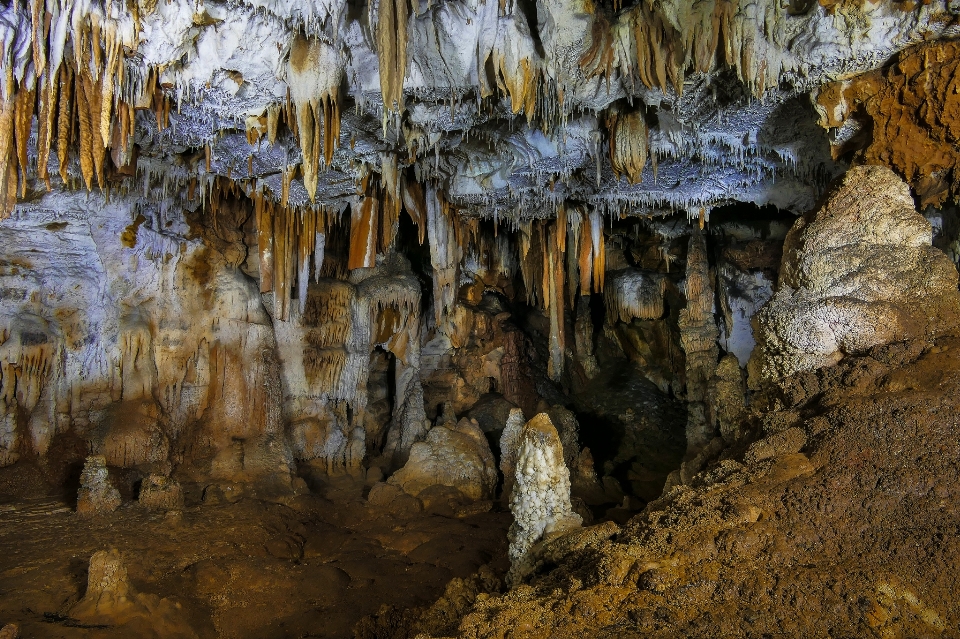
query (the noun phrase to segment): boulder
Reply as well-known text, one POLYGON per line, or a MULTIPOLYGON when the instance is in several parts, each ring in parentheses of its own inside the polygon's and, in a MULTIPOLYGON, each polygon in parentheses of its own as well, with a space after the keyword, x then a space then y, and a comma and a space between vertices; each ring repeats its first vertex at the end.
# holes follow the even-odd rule
POLYGON ((860 354, 877 345, 934 334, 957 324, 960 299, 957 289, 958 272, 946 255, 932 246, 931 224, 916 210, 908 186, 889 169, 877 166, 854 167, 839 181, 822 206, 798 219, 786 238, 778 289, 753 320, 758 344, 749 364, 751 385, 835 364, 846 354, 860 354))
POLYGON ((388 483, 400 488, 406 493, 415 497, 431 486, 447 486, 459 490, 466 500, 475 501, 493 498, 498 480, 498 476, 494 458, 486 439, 475 420, 463 418, 453 426, 436 426, 427 433, 425 441, 414 443, 407 463, 389 478, 388 483))

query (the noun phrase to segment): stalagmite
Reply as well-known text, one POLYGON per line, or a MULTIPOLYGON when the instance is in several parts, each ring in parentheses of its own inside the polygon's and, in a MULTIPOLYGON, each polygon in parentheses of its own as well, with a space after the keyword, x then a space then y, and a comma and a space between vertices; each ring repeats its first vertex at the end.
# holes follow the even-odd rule
POLYGON ((114 511, 119 507, 122 501, 119 491, 109 483, 108 472, 106 465, 106 459, 102 456, 91 456, 86 459, 80 481, 80 487, 78 492, 77 511, 80 516, 93 516, 104 515, 114 511))
POLYGON ((687 457, 693 457, 713 438, 714 420, 710 414, 707 399, 708 384, 716 369, 719 355, 718 339, 719 333, 714 315, 714 289, 707 255, 706 240, 699 228, 694 227, 688 246, 686 274, 686 290, 687 306, 680 311, 679 325, 682 347, 686 355, 686 397, 688 404, 687 439, 687 457))
POLYGON ((508 533, 511 567, 507 577, 508 583, 513 586, 518 585, 526 574, 535 566, 535 553, 531 552, 535 544, 557 533, 562 533, 580 527, 582 518, 573 512, 570 500, 570 481, 569 472, 564 462, 564 453, 556 430, 546 413, 540 413, 526 423, 519 435, 515 466, 515 483, 510 499, 510 506, 514 519, 508 533))
POLYGON ((516 480, 516 473, 517 455, 519 451, 521 434, 526 422, 522 410, 514 407, 510 411, 500 439, 500 462, 499 466, 503 477, 502 501, 509 505, 516 480))

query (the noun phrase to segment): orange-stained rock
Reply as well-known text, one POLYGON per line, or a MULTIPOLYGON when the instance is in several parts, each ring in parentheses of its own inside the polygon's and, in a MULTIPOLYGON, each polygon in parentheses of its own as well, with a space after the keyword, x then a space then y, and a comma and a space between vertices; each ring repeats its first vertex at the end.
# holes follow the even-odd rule
POLYGON ((960 42, 942 41, 919 46, 900 53, 890 68, 826 85, 816 95, 816 104, 822 126, 844 132, 834 144, 834 156, 855 150, 857 162, 889 166, 902 176, 918 194, 921 206, 944 204, 960 195, 960 172, 955 168, 960 156, 960 42))

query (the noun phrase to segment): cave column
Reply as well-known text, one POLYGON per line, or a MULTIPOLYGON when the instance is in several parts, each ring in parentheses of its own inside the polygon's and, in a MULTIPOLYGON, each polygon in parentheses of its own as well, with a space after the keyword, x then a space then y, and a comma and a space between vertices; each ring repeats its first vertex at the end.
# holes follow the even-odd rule
POLYGON ((688 458, 695 456, 713 437, 713 421, 710 417, 707 403, 708 385, 716 370, 719 353, 717 342, 719 334, 714 315, 714 289, 710 275, 705 236, 700 229, 695 227, 689 241, 686 271, 686 307, 680 311, 679 324, 682 347, 686 355, 686 396, 688 404, 688 419, 686 429, 688 458))

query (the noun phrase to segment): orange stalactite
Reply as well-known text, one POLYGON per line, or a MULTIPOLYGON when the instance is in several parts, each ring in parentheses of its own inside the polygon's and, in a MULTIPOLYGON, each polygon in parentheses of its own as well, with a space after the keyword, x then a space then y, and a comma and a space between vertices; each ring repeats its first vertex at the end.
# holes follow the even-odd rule
POLYGON ((36 101, 36 90, 22 89, 16 95, 15 111, 16 159, 21 171, 21 183, 20 198, 26 197, 28 160, 28 144, 36 101))
POLYGON ((404 176, 401 180, 401 190, 404 207, 409 216, 418 229, 418 240, 421 246, 426 238, 427 227, 426 197, 422 185, 415 181, 411 180, 404 176))
POLYGON ((68 65, 62 65, 60 73, 60 88, 59 111, 57 118, 57 151, 60 177, 65 184, 68 180, 68 152, 73 142, 74 105, 75 101, 73 91, 75 86, 74 75, 68 65))
POLYGON ((351 207, 350 245, 348 263, 348 269, 363 268, 374 267, 377 250, 378 227, 380 214, 381 200, 375 193, 375 189, 371 189, 367 194, 360 198, 359 204, 351 207))

